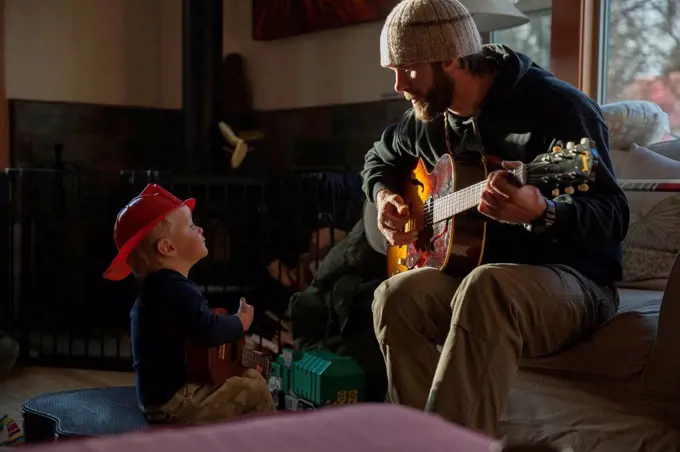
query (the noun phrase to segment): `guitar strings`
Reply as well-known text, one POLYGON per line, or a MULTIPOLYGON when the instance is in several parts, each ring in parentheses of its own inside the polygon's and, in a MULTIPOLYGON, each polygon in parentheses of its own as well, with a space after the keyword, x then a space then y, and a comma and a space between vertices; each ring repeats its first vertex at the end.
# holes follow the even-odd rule
MULTIPOLYGON (((461 211, 466 210, 478 204, 481 193, 486 184, 486 179, 476 184, 464 188, 435 199, 423 208, 423 214, 426 225, 429 225, 459 213, 455 211, 458 207, 461 211), (442 213, 441 218, 437 220, 437 213, 442 213)), ((523 171, 549 166, 551 162, 531 162, 509 171, 516 176, 523 171)), ((534 176, 527 173, 526 183, 529 184, 533 181, 540 181, 543 176, 534 176)), ((408 223, 413 226, 415 219, 410 219, 408 223)))

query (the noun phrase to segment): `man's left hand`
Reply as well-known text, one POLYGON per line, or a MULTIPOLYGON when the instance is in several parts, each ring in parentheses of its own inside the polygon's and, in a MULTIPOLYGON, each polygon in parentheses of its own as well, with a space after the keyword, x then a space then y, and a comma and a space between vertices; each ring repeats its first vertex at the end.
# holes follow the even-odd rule
POLYGON ((518 167, 521 162, 503 162, 503 170, 495 171, 489 174, 485 188, 482 194, 482 198, 478 208, 478 212, 498 221, 516 224, 528 224, 543 215, 547 205, 544 197, 536 187, 528 185, 518 187, 510 182, 508 170, 518 167))

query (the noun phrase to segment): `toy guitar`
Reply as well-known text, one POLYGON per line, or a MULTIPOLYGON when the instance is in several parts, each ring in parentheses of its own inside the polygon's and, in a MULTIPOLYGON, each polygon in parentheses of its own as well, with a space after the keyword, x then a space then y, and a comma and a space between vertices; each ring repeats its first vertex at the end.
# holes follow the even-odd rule
MULTIPOLYGON (((411 215, 405 227, 406 232, 415 230, 419 231, 416 241, 404 246, 386 246, 388 276, 415 268, 430 267, 455 275, 464 276, 482 262, 486 237, 486 218, 476 210, 481 198, 489 171, 486 162, 479 157, 453 157, 448 154, 441 157, 431 172, 426 171, 423 161, 419 160, 411 179, 405 183, 402 195, 411 215)), ((598 161, 594 144, 587 138, 583 138, 580 144, 568 143, 565 149, 555 145, 552 152, 539 155, 531 162, 509 171, 517 183, 523 185, 532 185, 540 189, 550 189, 555 197, 561 191, 571 194, 576 186, 579 191, 589 190, 587 183, 593 181, 598 161)), ((364 212, 366 235, 371 246, 379 252, 384 252, 386 241, 377 226, 377 210, 375 204, 366 201, 364 212)))
MULTIPOLYGON (((234 376, 241 376, 245 369, 242 363, 242 358, 245 341, 244 339, 234 343, 222 344, 216 347, 207 348, 200 345, 191 339, 187 339, 185 352, 187 372, 189 381, 193 383, 203 383, 220 384, 234 376)), ((212 312, 218 315, 227 315, 227 310, 220 308, 212 309, 212 312)))
MULTIPOLYGON (((245 338, 237 342, 225 344, 209 348, 201 346, 191 339, 187 339, 185 355, 188 378, 191 383, 198 383, 221 384, 228 379, 234 376, 242 376, 246 369, 252 368, 264 375, 268 375, 271 358, 266 351, 247 346, 245 338)), ((228 315, 227 310, 220 308, 216 308, 211 311, 218 315, 228 315)))

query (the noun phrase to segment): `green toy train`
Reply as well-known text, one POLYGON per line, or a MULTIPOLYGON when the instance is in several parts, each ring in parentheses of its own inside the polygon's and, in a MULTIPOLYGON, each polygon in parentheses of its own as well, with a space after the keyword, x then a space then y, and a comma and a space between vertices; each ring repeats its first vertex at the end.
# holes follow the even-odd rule
POLYGON ((327 405, 350 404, 362 402, 365 396, 365 376, 363 370, 353 358, 345 356, 341 356, 324 349, 302 352, 284 348, 276 358, 268 363, 267 369, 260 368, 263 374, 268 381, 268 385, 278 409, 291 411, 310 410, 320 408, 327 405))

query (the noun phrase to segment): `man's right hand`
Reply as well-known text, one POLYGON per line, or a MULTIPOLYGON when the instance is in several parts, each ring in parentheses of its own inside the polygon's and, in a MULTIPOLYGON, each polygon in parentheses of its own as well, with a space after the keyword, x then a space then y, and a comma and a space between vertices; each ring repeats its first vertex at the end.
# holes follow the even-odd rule
POLYGON ((409 209, 402 197, 386 189, 383 189, 378 192, 376 199, 376 205, 378 212, 378 227, 389 243, 398 246, 409 244, 416 238, 416 232, 404 232, 403 230, 405 225, 409 219, 409 209))
POLYGON ((254 316, 254 307, 250 305, 246 302, 245 298, 240 298, 240 304, 239 309, 237 314, 242 324, 244 332, 248 330, 253 322, 254 316))

